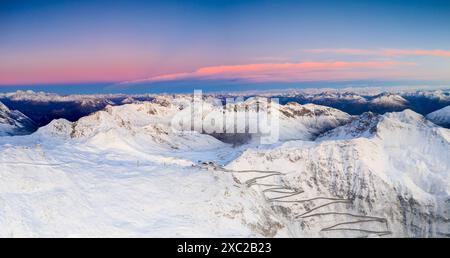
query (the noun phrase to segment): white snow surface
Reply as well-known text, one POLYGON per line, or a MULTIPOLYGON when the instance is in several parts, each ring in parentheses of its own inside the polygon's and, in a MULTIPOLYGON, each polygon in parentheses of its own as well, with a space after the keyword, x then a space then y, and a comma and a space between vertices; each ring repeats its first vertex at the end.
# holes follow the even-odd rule
MULTIPOLYGON (((392 236, 449 236, 450 152, 450 131, 430 123, 423 117, 409 110, 382 115, 366 114, 358 118, 350 116, 338 110, 315 105, 289 104, 275 107, 281 111, 280 123, 281 141, 272 145, 259 145, 253 142, 239 146, 224 143, 209 135, 193 131, 171 131, 170 122, 173 117, 188 110, 185 101, 164 96, 153 101, 106 108, 72 123, 62 119, 56 120, 29 136, 0 137, 0 237, 117 237, 223 237, 392 236)), ((207 114, 216 115, 219 109, 207 105, 207 114)))
POLYGON ((388 107, 405 107, 408 105, 408 101, 401 96, 400 95, 388 93, 389 94, 382 94, 369 102, 373 105, 388 107))

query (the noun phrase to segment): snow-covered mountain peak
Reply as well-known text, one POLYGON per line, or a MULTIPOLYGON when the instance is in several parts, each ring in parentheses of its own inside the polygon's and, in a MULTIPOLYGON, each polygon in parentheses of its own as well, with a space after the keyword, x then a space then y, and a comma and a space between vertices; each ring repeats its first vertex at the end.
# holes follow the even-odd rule
POLYGON ((349 139, 361 137, 367 137, 365 138, 373 137, 376 133, 378 124, 382 118, 382 116, 371 112, 366 112, 357 117, 353 117, 350 122, 342 126, 336 128, 325 133, 318 138, 318 140, 341 139, 349 139))
POLYGON ((141 102, 143 103, 127 104, 120 106, 107 106, 105 109, 84 117, 73 123, 63 119, 55 120, 48 125, 39 129, 38 135, 43 136, 51 136, 68 137, 80 141, 86 142, 100 148, 108 148, 132 151, 149 148, 152 149, 204 149, 216 148, 224 144, 211 136, 190 131, 188 132, 180 132, 174 131, 170 124, 173 116, 178 112, 180 112, 179 107, 171 104, 167 106, 152 102, 141 102))
POLYGON ((400 112, 391 112, 384 114, 384 119, 382 120, 386 125, 388 122, 399 124, 407 124, 422 127, 422 126, 426 126, 433 127, 433 125, 426 120, 423 116, 409 109, 406 109, 400 112))
MULTIPOLYGON (((411 177, 411 182, 406 183, 402 182, 403 188, 407 184, 411 191, 418 191, 418 193, 435 194, 450 194, 450 173, 450 165, 447 157, 450 152, 450 130, 437 126, 425 119, 422 115, 418 114, 408 109, 401 112, 395 112, 378 115, 367 113, 360 116, 355 120, 343 126, 337 128, 323 135, 318 139, 325 140, 340 140, 342 139, 351 140, 362 149, 373 144, 373 155, 389 156, 393 165, 389 169, 393 169, 386 176, 396 179, 394 181, 406 176, 411 177), (365 138, 368 140, 360 141, 359 137, 365 138), (414 165, 418 160, 422 160, 418 164, 414 165), (382 150, 377 154, 377 149, 382 150), (416 171, 420 171, 419 175, 416 171)), ((418 196, 415 198, 421 198, 424 196, 418 196)))
POLYGON ((82 118, 75 122, 74 125, 73 137, 87 137, 95 135, 96 133, 113 129, 119 130, 127 130, 131 132, 136 132, 140 129, 151 124, 162 123, 167 125, 168 121, 164 118, 172 114, 174 110, 151 102, 145 102, 137 104, 127 104, 120 106, 107 106, 104 110, 96 112, 91 115, 82 118))
POLYGON ((43 136, 57 137, 62 138, 69 138, 73 132, 74 129, 73 126, 75 124, 65 119, 56 119, 51 121, 48 125, 39 128, 35 134, 43 136))
POLYGON ((385 93, 387 94, 382 94, 371 100, 371 104, 379 106, 390 107, 406 107, 409 103, 406 99, 401 96, 397 94, 385 93))
POLYGON ((15 110, 10 110, 7 106, 0 102, 0 136, 15 135, 27 134, 35 130, 36 126, 34 122, 29 118, 25 115, 19 111, 15 110))
MULTIPOLYGON (((421 115, 409 109, 406 109, 400 112, 392 112, 381 115, 370 112, 362 113, 364 114, 352 118, 351 122, 336 128, 325 133, 318 138, 319 140, 340 139, 349 139, 361 137, 369 138, 374 136, 383 137, 388 137, 402 129, 409 128, 410 132, 420 130, 425 131, 430 130, 439 131, 440 129, 428 121, 421 115)), ((406 137, 404 136, 400 138, 406 137)))
MULTIPOLYGON (((329 116, 344 117, 348 117, 348 114, 344 112, 337 109, 321 105, 314 104, 310 103, 302 105, 294 105, 294 110, 300 110, 305 111, 306 114, 316 116, 329 116)), ((289 107, 293 107, 292 105, 289 107)), ((301 116, 301 111, 300 114, 301 116)))

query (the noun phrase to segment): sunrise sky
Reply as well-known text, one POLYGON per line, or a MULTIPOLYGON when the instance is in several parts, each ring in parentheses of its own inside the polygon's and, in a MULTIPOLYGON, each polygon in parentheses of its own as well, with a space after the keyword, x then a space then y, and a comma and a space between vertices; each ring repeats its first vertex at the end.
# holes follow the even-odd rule
POLYGON ((75 88, 79 85, 128 85, 136 83, 148 85, 148 89, 183 82, 217 85, 224 81, 240 82, 232 85, 267 83, 288 83, 365 80, 403 80, 450 81, 450 1, 344 1, 186 1, 63 1, 2 1, 0 3, 0 89, 13 86, 31 88, 35 85, 70 85, 75 88))

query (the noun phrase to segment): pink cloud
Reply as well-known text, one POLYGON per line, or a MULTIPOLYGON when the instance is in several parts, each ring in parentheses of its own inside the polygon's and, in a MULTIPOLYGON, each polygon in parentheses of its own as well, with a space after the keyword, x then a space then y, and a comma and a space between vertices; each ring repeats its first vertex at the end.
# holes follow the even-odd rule
POLYGON ((203 67, 193 72, 168 74, 153 77, 142 80, 124 82, 127 83, 152 82, 197 79, 215 79, 219 80, 234 79, 239 79, 254 82, 263 82, 274 81, 289 82, 319 80, 332 80, 353 79, 374 78, 387 74, 387 70, 398 67, 415 65, 415 63, 408 62, 386 61, 378 62, 374 61, 364 62, 350 62, 338 61, 336 62, 312 62, 290 63, 267 63, 203 67))
POLYGON ((309 49, 304 51, 304 52, 317 54, 328 53, 336 54, 355 55, 379 55, 380 53, 376 51, 367 50, 359 49, 352 49, 343 48, 339 49, 309 49))
POLYGON ((388 49, 383 51, 383 54, 387 56, 397 56, 406 55, 423 56, 427 56, 446 57, 450 57, 450 51, 440 50, 410 50, 392 49, 388 49))
POLYGON ((342 54, 349 55, 367 55, 388 56, 425 56, 446 57, 450 57, 450 51, 442 50, 425 50, 417 49, 413 50, 403 49, 390 49, 374 50, 352 49, 343 48, 341 49, 313 49, 305 50, 305 52, 310 53, 314 53, 318 54, 323 53, 342 54))

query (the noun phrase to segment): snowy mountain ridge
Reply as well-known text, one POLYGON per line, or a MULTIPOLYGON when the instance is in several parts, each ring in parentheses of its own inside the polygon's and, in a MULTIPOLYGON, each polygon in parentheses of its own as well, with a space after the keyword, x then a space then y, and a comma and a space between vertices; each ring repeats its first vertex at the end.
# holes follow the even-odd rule
MULTIPOLYGON (((70 125, 62 126, 67 135, 73 138, 91 137, 97 134, 112 130, 121 130, 123 134, 134 135, 141 133, 154 136, 173 135, 177 133, 172 126, 172 121, 175 116, 183 117, 184 120, 191 117, 191 103, 189 98, 180 98, 172 99, 169 97, 158 97, 155 101, 121 105, 122 106, 108 106, 103 110, 82 118, 70 125)), ((334 128, 347 122, 351 118, 348 114, 332 108, 312 104, 302 105, 295 103, 289 103, 286 105, 275 105, 271 108, 277 109, 280 113, 280 140, 299 139, 310 139, 329 129, 334 128)), ((204 119, 217 118, 227 115, 243 115, 247 107, 253 105, 249 99, 246 102, 234 104, 225 109, 221 106, 216 106, 206 101, 203 105, 204 119)), ((51 127, 60 126, 63 121, 55 122, 47 126, 40 129, 39 132, 49 131, 53 132, 62 130, 51 127)), ((204 122, 202 131, 197 132, 200 137, 207 137, 203 130, 208 130, 212 131, 212 129, 207 127, 212 125, 204 122)), ((187 130, 191 134, 191 130, 187 130)))
MULTIPOLYGON (((286 217, 290 219, 294 228, 301 227, 303 233, 313 236, 358 236, 379 235, 429 237, 449 236, 450 165, 448 161, 450 150, 450 130, 437 127, 412 111, 407 110, 399 113, 390 113, 380 117, 369 114, 363 115, 360 121, 353 121, 349 124, 335 129, 318 138, 315 142, 288 142, 272 150, 248 150, 226 167, 231 170, 242 171, 248 170, 269 171, 282 171, 284 174, 258 180, 256 186, 260 191, 268 193, 266 185, 278 185, 286 191, 297 191, 297 195, 269 193, 274 207, 278 207, 286 217), (422 144, 425 138, 428 144, 422 144)), ((245 173, 234 175, 241 181, 249 180, 245 173)))

